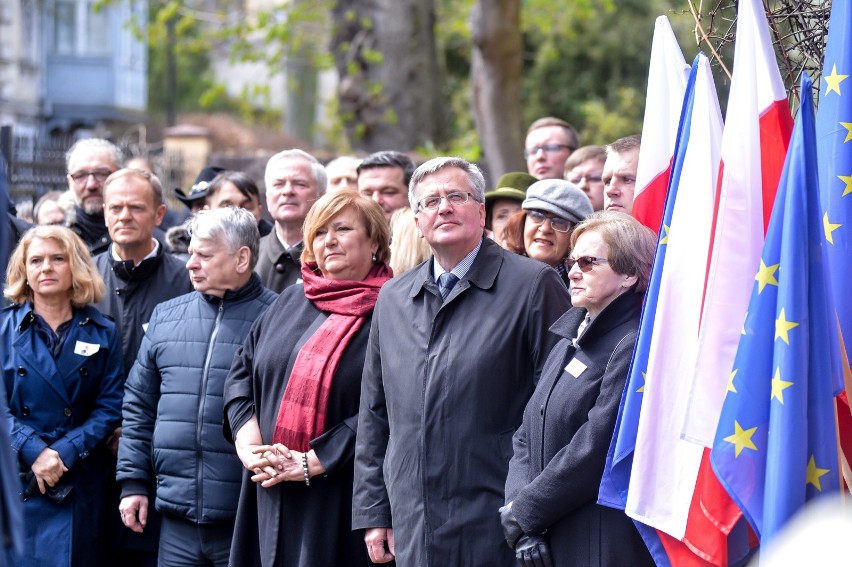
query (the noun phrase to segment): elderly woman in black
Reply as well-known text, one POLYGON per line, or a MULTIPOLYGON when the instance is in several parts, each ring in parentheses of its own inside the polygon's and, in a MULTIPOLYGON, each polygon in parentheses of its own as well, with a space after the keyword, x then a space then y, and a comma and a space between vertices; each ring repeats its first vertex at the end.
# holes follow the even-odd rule
POLYGON ((632 355, 644 295, 655 250, 655 234, 625 213, 597 212, 576 227, 571 238, 572 251, 566 262, 573 306, 550 329, 562 338, 548 357, 536 389, 525 410, 523 422, 514 438, 514 455, 511 460, 506 485, 506 505, 499 511, 506 538, 522 566, 587 566, 654 565, 632 520, 622 512, 596 504, 605 461, 632 355))
POLYGON ((103 486, 107 475, 105 439, 120 423, 123 378, 120 343, 115 325, 90 305, 100 300, 105 287, 82 240, 67 228, 55 226, 39 226, 26 231, 8 264, 4 296, 15 305, 0 311, 0 360, 11 425, 11 441, 20 469, 25 539, 23 553, 13 565, 96 565, 102 543, 98 529, 103 506, 103 486))
POLYGON ((305 284, 288 287, 254 325, 242 349, 238 351, 225 387, 226 428, 233 432, 239 458, 247 470, 240 496, 230 564, 244 566, 369 566, 362 535, 351 532, 353 465, 362 373, 372 312, 380 288, 389 278, 389 233, 382 209, 375 202, 349 189, 322 196, 313 206, 305 219, 302 276, 305 284))

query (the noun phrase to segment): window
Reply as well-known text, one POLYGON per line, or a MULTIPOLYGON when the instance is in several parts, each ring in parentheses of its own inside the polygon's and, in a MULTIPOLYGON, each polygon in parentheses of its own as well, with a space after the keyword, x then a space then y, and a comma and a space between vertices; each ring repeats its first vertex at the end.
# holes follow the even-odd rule
POLYGON ((110 42, 108 8, 104 8, 98 11, 94 9, 95 0, 55 0, 54 7, 54 53, 62 55, 81 55, 85 56, 100 55, 107 55, 110 51, 110 42))

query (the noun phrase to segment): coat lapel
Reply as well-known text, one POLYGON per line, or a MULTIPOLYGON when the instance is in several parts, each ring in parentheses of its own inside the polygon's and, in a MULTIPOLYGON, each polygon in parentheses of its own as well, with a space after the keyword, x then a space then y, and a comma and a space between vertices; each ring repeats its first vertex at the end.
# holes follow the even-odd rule
POLYGON ((37 336, 34 325, 28 319, 27 315, 17 327, 18 333, 13 342, 20 363, 26 370, 26 375, 18 378, 23 380, 30 379, 40 379, 53 391, 69 404, 71 403, 63 381, 57 379, 59 374, 57 361, 53 359, 41 343, 41 339, 37 336), (39 341, 39 347, 36 347, 36 341, 39 341))

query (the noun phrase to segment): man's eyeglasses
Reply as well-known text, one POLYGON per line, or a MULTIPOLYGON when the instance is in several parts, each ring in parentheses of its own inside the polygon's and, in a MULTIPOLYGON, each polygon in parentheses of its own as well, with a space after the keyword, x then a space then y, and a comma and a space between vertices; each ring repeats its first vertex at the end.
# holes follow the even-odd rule
POLYGON ((569 257, 564 260, 565 268, 570 271, 575 264, 577 264, 582 272, 586 273, 591 271, 592 267, 600 263, 609 261, 605 258, 589 256, 582 256, 577 259, 569 257))
POLYGON ((91 171, 81 170, 71 174, 68 176, 77 184, 82 184, 86 182, 89 176, 92 176, 97 183, 102 183, 114 172, 109 169, 99 169, 91 171))
POLYGON ((568 149, 572 151, 574 150, 570 145, 553 143, 549 143, 547 144, 539 145, 524 149, 524 158, 527 159, 538 154, 539 151, 543 151, 546 153, 554 153, 559 151, 562 149, 568 149))
POLYGON ((588 175, 570 178, 571 179, 567 179, 571 184, 580 185, 585 179, 585 182, 590 184, 600 182, 602 181, 602 177, 599 173, 598 175, 588 175))
POLYGON ((455 207, 467 203, 473 195, 471 193, 455 191, 447 194, 446 196, 436 195, 430 195, 425 197, 418 202, 418 207, 424 209, 431 211, 437 210, 440 206, 441 201, 444 199, 451 205, 455 207))
POLYGON ((571 222, 558 216, 551 216, 536 210, 526 210, 526 216, 535 224, 542 224, 549 219, 551 226, 555 231, 565 233, 570 232, 573 226, 571 222))

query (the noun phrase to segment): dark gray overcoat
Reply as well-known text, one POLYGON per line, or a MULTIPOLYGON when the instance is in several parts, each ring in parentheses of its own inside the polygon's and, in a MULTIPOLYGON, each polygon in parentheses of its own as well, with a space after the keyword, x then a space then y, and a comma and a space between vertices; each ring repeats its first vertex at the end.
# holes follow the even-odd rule
POLYGON ((513 455, 506 484, 506 502, 511 502, 515 517, 526 533, 538 534, 546 530, 555 566, 652 566, 653 562, 632 520, 622 512, 596 504, 602 475, 635 342, 642 300, 642 294, 627 293, 615 299, 589 325, 575 347, 572 340, 586 314, 585 308, 571 309, 550 328, 561 340, 552 350, 544 367, 539 383, 526 408, 522 425, 515 435, 513 455))
POLYGON ((293 247, 289 251, 285 250, 274 229, 271 232, 260 239, 257 264, 253 270, 259 275, 264 286, 277 293, 281 293, 285 289, 301 280, 301 268, 300 257, 304 245, 300 243, 293 247))
POLYGON ((390 527, 394 529, 397 564, 407 566, 514 566, 514 555, 504 542, 497 511, 503 502, 503 488, 512 451, 511 439, 548 353, 558 338, 547 330, 570 306, 570 298, 556 271, 542 263, 507 252, 486 238, 471 268, 443 303, 433 278, 431 260, 383 286, 374 313, 364 370, 356 452, 352 528, 390 527))

